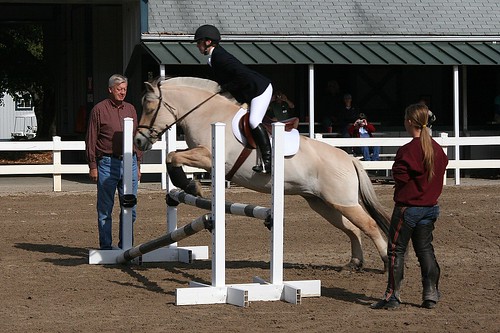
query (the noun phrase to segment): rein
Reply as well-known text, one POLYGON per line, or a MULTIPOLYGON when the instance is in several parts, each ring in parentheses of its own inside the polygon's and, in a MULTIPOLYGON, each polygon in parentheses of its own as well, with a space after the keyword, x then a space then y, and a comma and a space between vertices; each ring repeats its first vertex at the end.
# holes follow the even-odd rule
MULTIPOLYGON (((149 127, 146 125, 138 125, 137 128, 145 128, 149 130, 150 137, 146 137, 150 143, 152 143, 151 138, 151 134, 155 133, 155 137, 158 138, 175 125, 181 121, 204 104, 214 97, 220 93, 218 92, 213 94, 195 106, 185 114, 182 117, 178 118, 177 117, 172 110, 172 107, 167 103, 162 100, 161 81, 159 81, 157 85, 159 92, 159 97, 158 95, 159 102, 154 114, 151 120, 149 127), (162 131, 158 131, 153 127, 162 104, 164 104, 169 112, 174 116, 175 120, 172 124, 166 126, 162 131)), ((138 132, 142 134, 145 138, 145 136, 142 132, 138 132)))

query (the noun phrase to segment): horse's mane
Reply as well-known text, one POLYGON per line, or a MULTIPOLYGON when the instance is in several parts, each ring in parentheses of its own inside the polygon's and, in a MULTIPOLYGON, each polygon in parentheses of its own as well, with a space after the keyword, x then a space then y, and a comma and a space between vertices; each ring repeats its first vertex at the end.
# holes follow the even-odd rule
MULTIPOLYGON (((171 77, 163 78, 159 77, 152 81, 151 85, 157 86, 159 82, 163 83, 170 84, 177 86, 186 86, 200 89, 206 91, 210 93, 216 93, 220 91, 220 87, 218 83, 212 80, 195 77, 171 77)), ((228 93, 224 93, 223 96, 234 102, 236 102, 233 96, 228 93)))
POLYGON ((164 81, 177 86, 187 86, 196 88, 207 91, 211 93, 215 93, 219 91, 220 87, 218 83, 214 81, 208 79, 204 79, 195 77, 173 77, 175 78, 170 78, 164 81))

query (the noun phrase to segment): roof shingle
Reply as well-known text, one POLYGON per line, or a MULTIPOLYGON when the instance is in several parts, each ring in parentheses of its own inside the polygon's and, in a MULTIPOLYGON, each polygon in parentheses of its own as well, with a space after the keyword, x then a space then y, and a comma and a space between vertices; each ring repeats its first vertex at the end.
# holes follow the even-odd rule
POLYGON ((149 34, 193 34, 197 27, 203 24, 215 24, 224 35, 316 35, 326 36, 371 35, 438 36, 500 36, 500 0, 377 0, 355 1, 313 0, 307 1, 294 0, 276 1, 244 0, 212 1, 203 0, 197 1, 148 0, 149 12, 149 34))

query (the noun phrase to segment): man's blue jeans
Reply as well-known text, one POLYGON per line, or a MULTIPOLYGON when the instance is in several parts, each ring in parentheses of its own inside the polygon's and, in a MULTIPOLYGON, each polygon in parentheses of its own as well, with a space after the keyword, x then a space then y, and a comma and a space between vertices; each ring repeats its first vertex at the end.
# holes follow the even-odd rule
MULTIPOLYGON (((123 161, 119 159, 106 156, 103 156, 98 162, 97 200, 98 225, 100 249, 112 249, 112 215, 116 190, 118 190, 120 201, 124 194, 123 171, 123 161)), ((137 195, 138 182, 137 165, 137 160, 135 155, 133 156, 132 179, 132 190, 134 195, 137 195)), ((120 214, 120 228, 119 237, 120 241, 118 245, 120 248, 122 235, 123 212, 121 209, 120 214)), ((132 207, 132 219, 134 223, 136 219, 136 207, 132 207)))

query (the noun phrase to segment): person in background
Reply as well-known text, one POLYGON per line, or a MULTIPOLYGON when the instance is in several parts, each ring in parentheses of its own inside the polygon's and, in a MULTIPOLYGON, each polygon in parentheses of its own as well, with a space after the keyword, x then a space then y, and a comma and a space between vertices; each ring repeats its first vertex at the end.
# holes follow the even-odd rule
POLYGON ((411 141, 398 149, 392 169, 392 173, 395 183, 394 197, 395 205, 393 211, 389 230, 388 249, 388 280, 385 294, 382 300, 371 305, 371 309, 391 309, 399 307, 401 303, 400 291, 404 273, 404 258, 410 238, 420 265, 423 290, 421 307, 430 309, 435 307, 440 297, 439 288, 440 268, 436 259, 432 243, 434 226, 439 214, 438 199, 442 192, 444 176, 448 162, 448 158, 438 143, 433 140, 428 130, 429 118, 429 109, 424 104, 414 104, 406 107, 404 125, 406 130, 412 137, 411 141))
MULTIPOLYGON (((365 113, 360 113, 358 118, 349 128, 349 133, 351 137, 362 138, 370 138, 376 130, 375 126, 367 120, 365 113)), ((368 161, 376 161, 380 160, 379 156, 380 150, 380 146, 371 146, 373 147, 366 146, 361 147, 361 152, 363 156, 363 160, 368 161)))
POLYGON ((294 103, 287 98, 287 96, 280 91, 276 91, 278 92, 273 93, 266 115, 274 121, 280 121, 288 119, 294 117, 294 111, 295 107, 294 103))
POLYGON ((318 116, 321 121, 322 126, 326 132, 332 132, 333 125, 336 123, 336 115, 339 110, 343 106, 342 97, 340 91, 340 87, 339 83, 335 80, 329 80, 326 85, 325 89, 320 99, 318 116))
POLYGON ((212 70, 218 83, 221 87, 221 93, 228 91, 238 102, 249 104, 249 121, 253 137, 260 151, 263 165, 257 165, 253 167, 254 171, 260 173, 271 173, 271 146, 269 137, 267 131, 262 123, 271 99, 273 92, 273 88, 270 80, 264 76, 248 68, 219 44, 221 37, 219 30, 214 25, 202 25, 196 30, 194 39, 201 54, 209 56, 208 63, 212 70))
POLYGON ((352 101, 352 95, 348 93, 343 96, 344 105, 338 112, 336 116, 336 127, 342 138, 343 137, 350 137, 349 130, 350 126, 355 122, 359 115, 359 111, 353 106, 352 101))
MULTIPOLYGON (((99 240, 100 248, 104 250, 113 249, 112 240, 112 216, 115 194, 117 189, 121 203, 124 193, 123 164, 123 120, 128 117, 133 119, 135 133, 138 124, 136 110, 133 105, 124 101, 127 93, 128 81, 126 77, 115 73, 109 78, 108 85, 109 97, 95 105, 91 112, 89 123, 86 135, 86 156, 89 167, 89 176, 91 180, 97 183, 97 205, 99 240)), ((133 195, 137 195, 138 182, 140 178, 140 170, 139 165, 142 155, 142 151, 134 151, 133 157, 132 186, 133 195)), ((120 230, 118 247, 121 248, 123 215, 121 211, 120 216, 120 230)), ((136 210, 135 205, 132 209, 133 222, 136 220, 136 210)))
POLYGON ((494 102, 494 120, 493 120, 496 124, 500 124, 500 94, 499 94, 495 97, 494 102))
POLYGON ((433 113, 430 109, 429 102, 429 98, 427 97, 421 97, 418 102, 417 104, 420 104, 425 106, 428 108, 429 118, 429 123, 427 129, 428 127, 429 132, 431 135, 432 137, 432 125, 436 119, 435 115, 433 113))
POLYGON ((420 97, 417 103, 417 104, 421 104, 427 106, 430 110, 430 98, 427 96, 424 95, 420 97))

